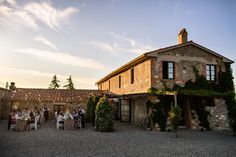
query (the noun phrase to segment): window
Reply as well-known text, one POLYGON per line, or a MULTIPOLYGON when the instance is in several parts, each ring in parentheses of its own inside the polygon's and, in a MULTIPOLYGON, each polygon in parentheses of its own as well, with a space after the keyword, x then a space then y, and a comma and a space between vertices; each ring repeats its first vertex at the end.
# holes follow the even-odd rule
POLYGON ((174 62, 170 62, 164 61, 163 64, 163 79, 174 79, 174 62))
POLYGON ((134 82, 134 69, 131 69, 131 74, 130 72, 131 76, 131 81, 130 79, 132 85, 134 82))
POLYGON ((211 81, 216 81, 216 66, 214 65, 206 65, 206 80, 211 81))
POLYGON ((108 87, 110 91, 110 79, 109 81, 109 87, 108 87))
POLYGON ((63 105, 54 105, 53 108, 54 112, 57 111, 65 111, 65 106, 63 105))
POLYGON ((121 88, 121 75, 119 75, 119 88, 121 88))

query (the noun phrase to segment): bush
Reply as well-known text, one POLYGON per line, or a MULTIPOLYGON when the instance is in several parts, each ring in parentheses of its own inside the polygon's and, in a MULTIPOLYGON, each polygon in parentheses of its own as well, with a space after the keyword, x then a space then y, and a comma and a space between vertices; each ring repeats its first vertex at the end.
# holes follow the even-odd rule
POLYGON ((171 111, 169 112, 169 116, 171 120, 171 127, 173 131, 176 131, 178 129, 180 122, 182 119, 181 115, 182 111, 180 107, 181 106, 175 106, 177 107, 172 107, 171 111))
POLYGON ((203 127, 207 129, 207 130, 211 130, 209 121, 208 120, 208 116, 210 116, 210 112, 206 110, 206 106, 203 104, 199 104, 197 109, 196 110, 197 115, 199 116, 199 120, 202 126, 203 127))
POLYGON ((112 108, 110 104, 108 102, 106 98, 107 97, 101 97, 96 107, 96 113, 95 126, 95 130, 97 131, 106 132, 113 131, 113 117, 112 108))
POLYGON ((87 104, 87 108, 85 118, 87 122, 92 123, 93 126, 95 126, 95 114, 96 106, 99 100, 99 97, 97 96, 91 96, 88 100, 87 104))
POLYGON ((165 131, 166 127, 167 117, 164 111, 161 107, 157 107, 160 105, 156 105, 158 106, 154 108, 156 109, 152 112, 151 118, 153 121, 154 126, 157 122, 159 126, 161 131, 165 131))
POLYGON ((168 96, 159 96, 160 102, 158 103, 153 103, 149 101, 148 101, 146 105, 150 108, 152 109, 152 113, 151 116, 150 116, 153 123, 153 125, 154 127, 157 122, 159 126, 161 131, 165 131, 166 129, 166 124, 168 116, 168 111, 170 110, 171 98, 170 100, 168 96))

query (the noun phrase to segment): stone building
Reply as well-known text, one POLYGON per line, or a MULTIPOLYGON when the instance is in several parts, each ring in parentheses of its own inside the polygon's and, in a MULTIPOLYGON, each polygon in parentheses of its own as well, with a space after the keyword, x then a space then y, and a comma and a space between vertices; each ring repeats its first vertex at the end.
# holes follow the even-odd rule
POLYGON ((86 108, 86 104, 89 97, 94 95, 95 96, 101 96, 102 92, 98 90, 66 89, 47 89, 25 88, 16 88, 14 83, 12 83, 9 90, 4 89, 0 89, 0 118, 2 119, 6 119, 8 115, 11 110, 19 110, 25 108, 30 109, 39 110, 46 105, 49 109, 49 113, 51 118, 53 118, 53 114, 55 110, 58 110, 65 111, 65 109, 69 109, 70 110, 75 109, 79 106, 83 106, 83 108, 86 108))
POLYGON ((5 104, 4 100, 5 96, 9 93, 9 90, 2 88, 0 88, 0 119, 3 119, 5 112, 4 113, 5 109, 5 105, 3 104, 5 104))
MULTIPOLYGON (((140 123, 143 119, 147 117, 147 112, 146 103, 150 96, 147 92, 148 89, 152 87, 159 89, 167 88, 171 88, 176 85, 184 86, 186 82, 190 80, 195 81, 195 74, 193 69, 193 65, 199 71, 199 75, 205 76, 209 82, 213 82, 217 84, 218 80, 218 74, 219 70, 224 70, 225 64, 232 64, 233 61, 211 50, 192 41, 188 41, 188 32, 183 28, 178 35, 178 44, 145 53, 110 73, 101 79, 96 83, 99 90, 106 90, 117 95, 113 101, 116 105, 114 106, 116 109, 118 118, 122 121, 127 121, 135 123, 140 123)), ((227 112, 216 111, 218 109, 222 109, 225 111, 226 106, 224 103, 223 99, 217 98, 213 98, 208 104, 210 109, 215 110, 211 112, 225 115, 212 115, 210 122, 212 126, 214 120, 214 128, 227 128, 228 126, 227 112), (220 124, 215 124, 220 121, 221 123, 225 123, 224 127, 220 124), (216 119, 222 116, 221 121, 216 119)), ((194 106, 194 105, 186 96, 182 96, 177 94, 176 101, 181 107, 183 111, 183 125, 189 128, 193 128, 192 120, 193 121, 191 112, 194 106)))

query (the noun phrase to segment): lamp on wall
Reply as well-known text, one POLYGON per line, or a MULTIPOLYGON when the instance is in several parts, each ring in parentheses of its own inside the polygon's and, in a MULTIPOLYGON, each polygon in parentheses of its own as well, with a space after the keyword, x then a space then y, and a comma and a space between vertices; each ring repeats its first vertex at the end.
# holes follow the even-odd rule
POLYGON ((187 68, 185 67, 183 67, 182 73, 185 74, 187 73, 187 68))
POLYGON ((16 111, 17 109, 18 111, 19 106, 20 105, 16 102, 13 102, 12 106, 12 110, 16 111))

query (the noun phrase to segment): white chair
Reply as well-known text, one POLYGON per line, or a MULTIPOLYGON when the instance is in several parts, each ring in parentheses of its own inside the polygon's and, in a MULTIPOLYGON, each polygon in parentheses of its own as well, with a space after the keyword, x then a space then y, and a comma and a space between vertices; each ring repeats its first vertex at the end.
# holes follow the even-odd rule
POLYGON ((29 125, 30 129, 31 132, 31 129, 35 128, 33 129, 37 130, 38 126, 38 122, 40 117, 39 115, 35 117, 35 119, 34 123, 33 123, 29 125))
POLYGON ((10 127, 10 133, 13 129, 17 130, 17 127, 16 122, 15 124, 11 124, 10 127))
POLYGON ((60 130, 60 128, 64 128, 64 124, 60 123, 59 123, 58 119, 56 125, 57 130, 60 130))

